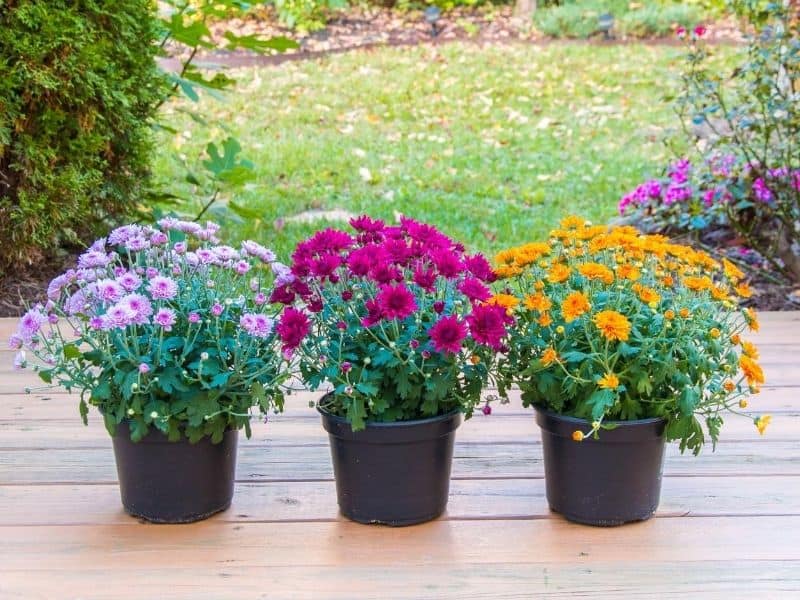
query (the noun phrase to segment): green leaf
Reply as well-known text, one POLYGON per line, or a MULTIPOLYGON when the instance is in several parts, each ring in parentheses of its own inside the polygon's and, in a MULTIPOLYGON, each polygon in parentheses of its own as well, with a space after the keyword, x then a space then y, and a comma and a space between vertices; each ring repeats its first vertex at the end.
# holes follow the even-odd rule
POLYGON ((614 405, 616 399, 616 395, 613 391, 606 389, 598 389, 586 401, 591 408, 591 412, 593 420, 599 420, 605 413, 606 409, 614 405))
POLYGON ((40 370, 38 373, 40 379, 44 382, 48 384, 52 384, 52 370, 40 370))
POLYGON ((89 409, 88 405, 82 397, 79 404, 79 411, 81 418, 84 425, 88 425, 88 415, 89 409))
POLYGON ((232 50, 243 48, 261 54, 265 53, 269 51, 285 52, 286 50, 299 48, 299 44, 287 37, 279 36, 270 38, 262 39, 255 35, 236 36, 233 32, 227 31, 223 36, 229 41, 227 49, 232 50))
POLYGON ((202 21, 194 21, 187 25, 183 22, 183 15, 179 13, 174 13, 170 20, 162 19, 162 23, 164 24, 170 35, 174 40, 191 47, 200 46, 208 48, 214 47, 210 40, 211 36, 209 29, 202 21))
POLYGON ((66 344, 63 348, 64 357, 69 360, 80 358, 82 354, 75 344, 66 344))

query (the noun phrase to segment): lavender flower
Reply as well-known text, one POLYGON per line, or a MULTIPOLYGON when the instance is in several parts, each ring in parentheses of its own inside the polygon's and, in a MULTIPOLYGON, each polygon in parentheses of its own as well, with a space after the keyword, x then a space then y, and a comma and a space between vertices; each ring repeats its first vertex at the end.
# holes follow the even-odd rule
POLYGON ((102 316, 101 328, 105 330, 118 329, 124 329, 129 325, 133 323, 137 315, 136 311, 128 305, 124 303, 118 303, 109 308, 107 312, 102 316))
POLYGON ((96 287, 97 298, 98 297, 105 302, 115 302, 121 299, 125 295, 126 289, 115 280, 107 279, 97 280, 96 287))
POLYGON ((154 276, 151 280, 147 288, 151 295, 155 299, 163 299, 167 300, 172 299, 178 294, 178 284, 171 278, 160 276, 154 276))
POLYGON ((240 319, 240 326, 251 336, 259 338, 265 338, 270 335, 274 327, 274 320, 263 314, 245 313, 240 319))
POLYGON ((291 270, 291 268, 279 262, 272 262, 271 268, 275 276, 274 286, 279 287, 294 282, 295 277, 291 270))
POLYGON ((102 251, 90 249, 78 258, 78 266, 82 269, 88 269, 105 268, 110 263, 111 259, 108 254, 102 251))
POLYGON ((264 263, 273 263, 276 259, 275 253, 256 242, 249 240, 242 242, 242 254, 246 256, 252 256, 257 258, 264 263))
POLYGON ((129 294, 120 301, 120 305, 127 307, 134 313, 132 323, 138 325, 144 325, 149 323, 149 318, 153 313, 153 308, 151 302, 144 296, 140 294, 129 294))
POLYGON ((756 199, 764 203, 767 203, 771 201, 773 197, 771 190, 767 186, 763 178, 758 177, 754 182, 752 188, 756 199))
POLYGON ((161 308, 156 313, 153 319, 154 323, 164 328, 165 331, 171 331, 177 320, 176 314, 174 310, 167 308, 161 308))
POLYGON ((132 272, 125 272, 122 274, 117 276, 116 280, 126 291, 131 292, 137 290, 140 286, 142 281, 140 277, 136 274, 132 272))

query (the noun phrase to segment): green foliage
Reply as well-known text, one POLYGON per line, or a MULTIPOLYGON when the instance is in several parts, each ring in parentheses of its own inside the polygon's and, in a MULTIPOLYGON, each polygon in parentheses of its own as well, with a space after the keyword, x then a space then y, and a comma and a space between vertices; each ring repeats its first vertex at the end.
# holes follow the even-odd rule
POLYGON ((703 253, 664 241, 662 236, 646 236, 631 228, 592 227, 572 216, 550 235, 550 241, 512 249, 499 253, 497 273, 517 301, 507 354, 499 360, 503 391, 515 383, 523 392, 523 403, 587 420, 590 433, 576 432, 576 439, 599 433, 605 422, 660 417, 667 421, 666 439, 680 441, 680 448, 699 453, 705 440, 700 421, 706 421, 711 442, 717 443, 722 414, 739 409, 739 401, 765 383, 755 347, 740 338, 745 329, 757 330, 758 324, 750 309, 739 310, 730 295, 743 274, 729 263, 719 264, 703 253))
MULTIPOLYGON (((193 442, 207 436, 217 444, 227 428, 244 428, 249 432, 250 409, 257 408, 262 414, 283 409, 283 384, 287 377, 275 323, 281 309, 265 304, 273 271, 286 271, 269 250, 249 241, 238 250, 214 243, 218 227, 168 218, 159 222, 159 227, 129 225, 110 232, 108 245, 102 239, 78 259, 79 266, 56 278, 48 288, 49 304, 29 309, 11 340, 12 347, 29 349, 43 364, 35 366, 43 383, 81 392, 80 415, 86 424, 89 406, 97 406, 111 435, 122 420, 129 422, 132 440, 138 441, 154 427, 174 440, 184 436, 193 442)), ((20 352, 19 366, 25 366, 24 352, 20 352)))
MULTIPOLYGON (((663 45, 588 46, 579 44, 478 46, 464 42, 435 47, 390 48, 332 56, 323 60, 288 62, 274 68, 248 70, 239 77, 248 94, 231 94, 226 103, 208 102, 208 118, 225 124, 229 134, 239 140, 253 164, 255 177, 209 210, 216 220, 225 220, 237 238, 269 239, 279 253, 288 255, 296 243, 323 225, 315 216, 341 219, 340 214, 367 212, 391 222, 396 211, 433 223, 474 250, 490 251, 546 233, 565 211, 579 212, 598 222, 614 216, 618 195, 671 157, 661 140, 663 129, 675 120, 668 104, 653 101, 676 84, 672 71, 682 49, 663 45)), ((187 168, 177 155, 200 156, 210 140, 220 145, 213 130, 176 111, 194 104, 186 100, 168 107, 176 112, 173 125, 186 135, 161 135, 157 168, 160 179, 171 181, 173 193, 192 198, 196 186, 183 180, 187 168)), ((199 178, 204 170, 199 163, 189 165, 199 178)))
POLYGON ((746 246, 757 251, 771 263, 774 268, 795 282, 800 281, 800 174, 800 113, 797 95, 800 84, 800 27, 797 17, 779 4, 767 4, 756 1, 734 2, 738 13, 745 15, 755 27, 755 34, 749 36, 746 50, 730 73, 720 72, 709 64, 712 51, 699 36, 690 36, 677 109, 690 139, 702 130, 705 137, 698 148, 702 159, 695 174, 696 184, 707 190, 721 190, 726 200, 713 206, 744 241, 746 246), (717 167, 721 161, 725 163, 724 170, 717 167))
POLYGON ((602 14, 608 13, 613 15, 615 19, 612 34, 616 36, 642 37, 661 36, 669 33, 678 25, 689 27, 700 21, 704 14, 703 10, 694 3, 650 2, 632 3, 627 0, 592 0, 586 1, 572 0, 537 10, 534 16, 534 22, 539 30, 550 36, 584 39, 599 34, 598 17, 602 14))
POLYGON ((290 28, 302 31, 314 31, 324 28, 329 12, 345 8, 348 4, 348 0, 272 0, 280 21, 290 28))
MULTIPOLYGON (((224 93, 233 89, 237 81, 218 69, 203 69, 196 64, 195 57, 200 50, 223 46, 227 50, 245 50, 259 54, 282 52, 297 47, 295 42, 283 36, 265 38, 255 35, 239 35, 230 30, 222 30, 222 40, 213 38, 209 25, 212 21, 223 24, 247 11, 251 5, 240 0, 164 0, 158 22, 160 26, 160 52, 163 57, 182 56, 178 69, 165 71, 164 76, 170 84, 170 91, 161 98, 160 105, 180 94, 193 104, 173 111, 169 105, 162 111, 158 125, 167 132, 175 135, 177 115, 186 114, 197 124, 210 129, 226 131, 227 126, 213 118, 209 105, 199 102, 204 94, 222 103, 228 99, 224 93)), ((241 157, 242 147, 236 138, 229 135, 221 140, 211 140, 206 144, 204 153, 178 159, 184 169, 180 179, 193 186, 191 198, 202 197, 198 218, 206 213, 222 193, 234 193, 254 178, 253 163, 241 157)), ((159 182, 155 191, 151 192, 151 199, 168 202, 172 208, 184 208, 190 197, 176 192, 173 178, 159 182)), ((158 216, 161 207, 150 208, 150 216, 158 216)))
POLYGON ((156 34, 150 0, 0 0, 0 193, 0 274, 15 267, 39 261, 62 242, 73 242, 95 233, 106 219, 130 213, 141 194, 148 175, 151 144, 149 122, 164 88, 154 62, 156 34))

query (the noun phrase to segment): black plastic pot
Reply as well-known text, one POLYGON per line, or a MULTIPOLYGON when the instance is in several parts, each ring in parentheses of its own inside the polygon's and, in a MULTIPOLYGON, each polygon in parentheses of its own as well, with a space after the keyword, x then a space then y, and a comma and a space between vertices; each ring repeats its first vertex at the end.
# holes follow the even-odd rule
POLYGON ((547 497, 551 510, 562 514, 571 521, 598 526, 612 526, 648 519, 653 515, 659 503, 665 443, 664 432, 666 421, 660 418, 614 422, 615 429, 599 431, 599 439, 587 438, 580 442, 573 441, 572 435, 575 430, 587 431, 588 426, 585 420, 560 415, 537 408, 536 419, 542 430, 542 437, 547 497))
POLYGON ((324 429, 328 431, 339 506, 343 515, 356 522, 404 526, 432 520, 443 513, 447 505, 455 432, 463 419, 459 412, 422 420, 387 423, 367 423, 365 429, 353 433, 348 421, 319 408, 324 429))
POLYGON ((229 507, 233 497, 238 431, 233 429, 226 431, 221 443, 213 444, 207 436, 193 445, 185 438, 171 443, 163 433, 153 429, 139 442, 131 441, 127 421, 117 426, 113 441, 122 502, 127 514, 158 523, 188 523, 204 519, 229 507))

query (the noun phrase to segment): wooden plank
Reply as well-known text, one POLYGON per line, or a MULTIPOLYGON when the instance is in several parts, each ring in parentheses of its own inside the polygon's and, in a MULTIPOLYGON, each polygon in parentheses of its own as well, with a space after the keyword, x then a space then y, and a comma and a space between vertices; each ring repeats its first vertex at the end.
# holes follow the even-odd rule
MULTIPOLYGON (((16 448, 40 449, 110 447, 110 439, 99 417, 95 414, 91 415, 88 427, 84 426, 76 414, 73 418, 42 420, 19 419, 0 421, 0 450, 16 448)), ((457 439, 459 443, 538 443, 541 437, 533 412, 507 413, 497 411, 489 417, 479 414, 464 422, 458 430, 457 439)), ((254 420, 252 424, 253 436, 249 441, 242 435, 240 444, 251 446, 296 446, 325 444, 328 436, 323 430, 318 416, 312 413, 299 415, 274 417, 268 424, 254 420)), ((764 436, 759 435, 752 420, 735 416, 727 418, 722 435, 723 442, 756 440, 775 441, 800 440, 800 408, 794 413, 776 415, 764 436)))
MULTIPOLYGON (((800 477, 773 476, 724 478, 692 477, 668 477, 664 479, 658 517, 699 516, 787 515, 800 516, 800 477)), ((118 486, 114 484, 88 485, 56 485, 8 486, 0 488, 4 509, 0 514, 0 526, 45 525, 136 524, 137 520, 124 513, 120 503, 118 486)), ((229 523, 254 522, 292 522, 341 520, 336 502, 334 481, 296 482, 238 483, 231 509, 212 518, 217 521, 229 523)), ((549 511, 545 495, 545 484, 543 479, 503 479, 499 480, 452 480, 447 513, 442 518, 451 520, 559 518, 549 511)))
MULTIPOLYGON (((459 562, 428 568, 398 562, 379 566, 359 565, 356 561, 336 566, 307 566, 284 565, 274 569, 267 556, 262 566, 242 567, 232 558, 228 563, 223 557, 202 567, 178 568, 161 563, 143 573, 132 569, 109 572, 104 566, 88 565, 77 571, 54 571, 41 564, 36 572, 3 569, 0 573, 0 596, 7 600, 51 600, 56 597, 90 600, 157 598, 161 600, 218 600, 222 598, 259 598, 273 600, 354 600, 431 600, 513 600, 587 597, 616 600, 622 598, 683 598, 695 596, 708 600, 728 600, 740 598, 796 599, 800 590, 800 570, 796 561, 718 560, 647 562, 635 560, 626 563, 605 561, 584 564, 585 556, 577 556, 574 563, 528 562, 499 563, 489 554, 476 562, 459 562)), ((539 547, 534 543, 525 553, 539 553, 539 547)))
MULTIPOLYGON (((797 442, 775 442, 760 440, 753 442, 729 442, 718 445, 716 452, 704 452, 699 456, 681 455, 674 444, 667 446, 666 476, 702 475, 707 476, 776 475, 800 476, 800 455, 797 442)), ((0 484, 83 483, 107 483, 116 481, 116 469, 111 448, 66 448, 45 451, 25 449, 0 451, 0 484)), ((238 453, 237 480, 243 482, 306 480, 328 480, 333 477, 327 443, 316 445, 288 447, 267 445, 258 447, 242 443, 238 453)), ((541 478, 543 474, 541 448, 535 442, 504 444, 458 443, 454 452, 453 477, 457 479, 474 478, 541 478)))
MULTIPOLYGON (((80 397, 76 394, 16 394, 0 395, 0 421, 19 420, 39 421, 56 420, 72 420, 78 418, 78 402, 80 397)), ((760 394, 750 398, 748 410, 755 414, 788 412, 792 413, 800 411, 800 388, 765 386, 760 394)), ((323 396, 320 392, 303 391, 295 393, 287 398, 285 413, 273 416, 273 422, 292 417, 305 416, 309 418, 318 418, 316 410, 309 406, 323 396)), ((510 403, 504 406, 494 402, 493 416, 508 415, 533 415, 533 410, 524 408, 521 402, 519 391, 513 390, 510 393, 510 403)), ((91 411, 90 419, 100 418, 96 411, 91 411)), ((800 387, 800 373, 798 373, 798 384, 800 387)), ((475 415, 476 420, 483 415, 475 415)))
POLYGON ((164 569, 193 569, 224 563, 232 567, 334 566, 353 565, 380 567, 389 564, 439 569, 461 563, 485 562, 543 564, 578 562, 588 567, 597 562, 640 562, 722 560, 771 560, 800 561, 800 516, 774 517, 711 517, 656 519, 619 528, 592 528, 557 519, 452 521, 439 520, 408 528, 391 528, 366 526, 346 521, 303 523, 240 523, 234 526, 213 519, 187 526, 141 524, 31 527, 3 526, 0 550, 0 570, 29 569, 34 577, 43 572, 58 574, 102 565, 107 573, 148 572, 164 569))

